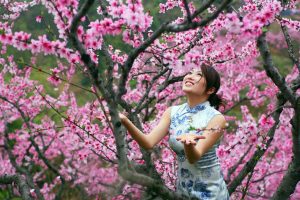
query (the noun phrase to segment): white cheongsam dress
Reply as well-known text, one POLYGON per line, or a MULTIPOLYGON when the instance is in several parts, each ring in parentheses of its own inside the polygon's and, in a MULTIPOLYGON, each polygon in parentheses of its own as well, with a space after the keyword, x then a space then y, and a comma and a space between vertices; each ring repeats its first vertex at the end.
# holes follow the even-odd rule
POLYGON ((200 135, 204 132, 195 130, 205 128, 210 120, 216 115, 222 114, 208 103, 210 102, 206 101, 191 108, 187 103, 176 106, 172 106, 171 111, 171 123, 169 129, 170 134, 169 141, 170 146, 177 156, 178 164, 178 177, 176 185, 176 191, 185 199, 217 200, 229 200, 229 194, 223 176, 218 158, 216 154, 216 148, 220 145, 220 140, 194 164, 190 164, 187 159, 184 152, 184 147, 182 143, 176 140, 176 137, 182 134, 193 132, 200 135))

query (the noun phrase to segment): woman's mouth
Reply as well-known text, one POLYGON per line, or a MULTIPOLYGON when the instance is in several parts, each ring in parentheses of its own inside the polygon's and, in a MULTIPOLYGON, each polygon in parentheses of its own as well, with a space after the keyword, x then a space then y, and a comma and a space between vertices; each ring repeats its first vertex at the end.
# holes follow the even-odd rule
POLYGON ((185 84, 187 86, 193 86, 194 84, 194 83, 190 81, 186 81, 185 84))

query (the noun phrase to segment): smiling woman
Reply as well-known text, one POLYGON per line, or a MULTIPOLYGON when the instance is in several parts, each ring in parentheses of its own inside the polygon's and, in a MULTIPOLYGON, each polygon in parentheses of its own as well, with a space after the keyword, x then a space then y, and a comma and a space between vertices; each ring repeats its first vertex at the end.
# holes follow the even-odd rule
POLYGON ((169 131, 171 133, 169 141, 170 147, 176 152, 178 159, 178 168, 177 191, 187 198, 206 199, 229 199, 229 195, 222 174, 219 161, 216 155, 216 149, 219 145, 222 134, 221 130, 225 125, 225 120, 222 114, 217 110, 222 102, 221 98, 216 94, 220 86, 220 78, 218 72, 212 67, 203 65, 198 69, 194 69, 185 76, 183 80, 182 88, 187 97, 187 103, 172 107, 170 119, 171 121, 169 131))
POLYGON ((225 126, 226 122, 224 116, 217 110, 222 102, 221 98, 216 94, 220 87, 220 77, 217 71, 211 66, 202 65, 201 68, 195 68, 184 77, 182 85, 182 89, 186 95, 187 99, 186 103, 168 108, 164 113, 158 125, 148 134, 143 134, 124 114, 119 114, 123 124, 134 139, 138 142, 140 146, 146 149, 150 149, 160 141, 165 136, 170 132, 169 143, 171 148, 177 154, 178 166, 178 175, 176 188, 177 192, 186 199, 203 199, 216 200, 229 199, 229 194, 222 173, 219 161, 216 155, 216 149, 220 143, 221 138, 223 133, 222 130, 225 126))

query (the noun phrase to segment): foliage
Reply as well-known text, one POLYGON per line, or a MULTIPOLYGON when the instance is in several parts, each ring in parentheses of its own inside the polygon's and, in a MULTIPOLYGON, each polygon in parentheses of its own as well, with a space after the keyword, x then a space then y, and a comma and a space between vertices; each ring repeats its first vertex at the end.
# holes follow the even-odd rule
POLYGON ((296 186, 300 178, 299 166, 300 136, 299 73, 300 69, 298 52, 299 44, 299 6, 296 1, 283 2, 276 0, 248 1, 239 2, 223 1, 181 1, 173 0, 149 2, 139 0, 117 1, 37 0, 25 1, 1 1, 0 42, 1 47, 0 70, 0 167, 1 197, 5 198, 9 195, 26 199, 67 199, 70 191, 83 198, 136 199, 144 196, 171 199, 179 198, 174 194, 176 175, 176 159, 168 144, 168 138, 164 138, 152 152, 152 156, 128 136, 121 125, 118 112, 127 111, 131 120, 145 133, 150 132, 167 107, 182 103, 184 99, 181 81, 184 74, 192 68, 204 63, 212 65, 220 72, 222 85, 219 93, 227 102, 222 110, 230 126, 225 132, 222 143, 217 151, 232 199, 263 199, 267 198, 284 199, 290 197, 297 200, 300 196, 300 187, 296 186), (285 16, 288 11, 293 17, 285 16))

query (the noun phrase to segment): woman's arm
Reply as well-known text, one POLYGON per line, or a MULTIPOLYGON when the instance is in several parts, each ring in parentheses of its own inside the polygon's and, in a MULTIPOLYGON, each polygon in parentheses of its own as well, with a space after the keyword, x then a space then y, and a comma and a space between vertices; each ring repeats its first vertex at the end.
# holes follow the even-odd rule
POLYGON ((179 138, 184 145, 184 150, 187 158, 190 163, 192 164, 199 160, 219 139, 222 135, 223 133, 222 129, 225 128, 226 121, 223 115, 217 115, 210 120, 207 126, 205 131, 203 132, 203 136, 206 138, 199 140, 196 144, 190 139, 191 138, 182 140, 183 139, 179 138), (208 130, 211 129, 217 129, 220 128, 220 130, 208 130))
POLYGON ((145 149, 152 149, 154 145, 155 145, 168 133, 168 129, 170 125, 171 112, 171 108, 168 108, 164 113, 158 125, 148 134, 147 135, 143 133, 126 117, 124 115, 120 114, 121 121, 123 125, 124 125, 133 139, 137 141, 140 146, 145 149))

